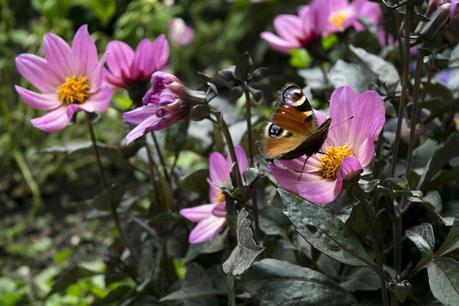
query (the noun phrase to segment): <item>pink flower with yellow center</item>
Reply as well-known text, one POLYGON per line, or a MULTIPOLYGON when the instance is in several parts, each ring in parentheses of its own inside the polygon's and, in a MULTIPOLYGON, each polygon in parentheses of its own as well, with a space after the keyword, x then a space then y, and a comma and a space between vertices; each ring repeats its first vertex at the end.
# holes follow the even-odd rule
POLYGON ((184 46, 190 44, 192 41, 194 37, 194 32, 193 28, 192 28, 186 24, 182 18, 175 18, 169 22, 169 30, 168 34, 169 38, 173 44, 180 46, 184 46))
POLYGON ((33 126, 46 132, 56 132, 66 127, 72 119, 74 113, 78 111, 95 112, 103 112, 107 110, 112 96, 112 88, 103 83, 103 61, 99 61, 96 46, 89 33, 86 24, 79 28, 74 37, 71 48, 61 37, 51 33, 44 34, 44 58, 31 54, 21 54, 16 57, 16 65, 20 74, 41 92, 35 92, 19 86, 15 86, 17 92, 31 108, 49 111, 46 115, 31 120, 33 126))
POLYGON ((163 69, 166 64, 169 57, 169 45, 164 35, 160 35, 155 41, 144 39, 140 42, 134 51, 130 46, 123 42, 119 41, 111 41, 108 45, 106 50, 107 58, 107 63, 108 69, 105 75, 106 81, 116 87, 124 88, 134 83, 144 83, 148 81, 153 73, 163 69))
MULTIPOLYGON (((280 160, 270 164, 269 168, 281 187, 298 194, 304 198, 318 205, 328 204, 339 196, 343 188, 343 180, 349 180, 370 164, 375 154, 374 142, 378 137, 385 123, 385 109, 383 100, 375 91, 366 91, 361 94, 356 94, 349 86, 342 86, 333 92, 330 101, 330 115, 332 122, 327 138, 321 150, 324 153, 317 153, 309 158, 302 173, 305 157, 292 160, 280 160)), ((323 116, 317 116, 319 125, 324 121, 323 116)))
MULTIPOLYGON (((208 181, 210 190, 209 197, 211 203, 190 208, 180 209, 180 214, 187 219, 197 224, 191 232, 189 236, 189 243, 194 244, 210 241, 224 229, 226 225, 226 206, 225 197, 221 189, 226 184, 229 179, 233 162, 230 156, 226 158, 218 152, 213 152, 209 159, 209 177, 208 181)), ((248 167, 248 162, 247 157, 242 147, 236 145, 235 150, 240 172, 242 174, 248 167)))
POLYGON ((357 0, 350 2, 347 0, 314 0, 313 4, 322 6, 322 9, 318 10, 318 25, 321 30, 323 35, 328 35, 332 33, 345 31, 347 28, 352 27, 357 31, 362 31, 364 27, 358 18, 363 18, 375 25, 379 25, 382 20, 382 12, 380 6, 367 0, 357 0))

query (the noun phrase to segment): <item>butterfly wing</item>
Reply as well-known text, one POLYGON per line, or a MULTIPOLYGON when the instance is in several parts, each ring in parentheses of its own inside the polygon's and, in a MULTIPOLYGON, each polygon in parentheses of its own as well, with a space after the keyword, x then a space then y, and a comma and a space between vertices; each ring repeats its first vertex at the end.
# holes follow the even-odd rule
POLYGON ((311 107, 306 97, 298 86, 293 84, 287 84, 280 92, 280 102, 273 111, 271 117, 271 121, 262 128, 261 135, 259 143, 261 151, 265 158, 270 159, 290 159, 297 158, 290 156, 305 155, 297 150, 303 148, 308 144, 303 144, 308 138, 314 134, 317 129, 317 122, 311 107))

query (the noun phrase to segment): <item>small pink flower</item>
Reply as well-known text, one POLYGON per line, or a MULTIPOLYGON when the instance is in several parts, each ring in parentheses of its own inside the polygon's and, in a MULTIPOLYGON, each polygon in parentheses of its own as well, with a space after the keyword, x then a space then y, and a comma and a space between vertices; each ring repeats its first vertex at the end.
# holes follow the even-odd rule
POLYGON ((103 67, 104 61, 99 61, 96 46, 88 32, 87 25, 83 25, 79 28, 74 37, 71 48, 61 37, 51 33, 46 33, 44 37, 44 58, 31 54, 21 54, 16 57, 16 65, 19 73, 42 93, 38 93, 19 86, 15 86, 17 92, 31 108, 49 111, 46 115, 31 120, 33 126, 46 132, 56 132, 66 127, 72 119, 74 113, 78 111, 97 112, 104 112, 108 109, 112 94, 112 89, 103 83, 103 67))
POLYGON ((187 90, 180 80, 174 75, 159 71, 152 74, 152 88, 148 90, 143 99, 143 106, 142 106, 124 114, 122 119, 126 122, 137 126, 129 132, 125 138, 124 142, 128 144, 149 132, 162 129, 174 124, 186 116, 188 108, 187 103, 183 100, 187 90))
POLYGON ((274 29, 276 34, 265 32, 261 33, 261 37, 265 40, 277 51, 286 53, 290 50, 300 48, 310 43, 320 36, 320 29, 317 28, 317 23, 316 18, 317 14, 316 10, 318 9, 317 5, 307 5, 301 7, 298 15, 283 14, 278 16, 274 19, 274 29))
POLYGON ((379 25, 382 19, 382 12, 380 6, 367 0, 356 0, 351 3, 347 0, 314 0, 313 4, 318 5, 322 2, 322 9, 318 10, 318 18, 319 26, 324 36, 334 33, 344 31, 348 28, 353 26, 356 31, 362 31, 364 28, 359 19, 363 17, 372 24, 379 25))
POLYGON ((194 36, 194 32, 192 28, 190 26, 186 25, 183 19, 181 18, 174 18, 169 24, 169 33, 168 35, 171 41, 176 45, 182 46, 187 45, 192 42, 194 36))
MULTIPOLYGON (((211 240, 222 231, 226 224, 226 206, 224 194, 221 189, 227 182, 229 178, 233 162, 230 156, 225 159, 223 155, 217 152, 213 152, 209 159, 209 177, 208 181, 210 190, 209 197, 211 203, 190 208, 180 209, 180 215, 197 224, 191 232, 189 236, 189 243, 196 244, 211 240)), ((244 170, 248 168, 248 162, 247 157, 244 151, 240 146, 236 146, 235 149, 240 172, 242 174, 244 170)))
POLYGON ((169 45, 164 35, 160 35, 155 41, 144 39, 139 43, 135 51, 130 46, 123 42, 119 41, 111 41, 108 45, 106 50, 107 58, 107 63, 108 69, 105 75, 106 81, 116 87, 125 88, 134 83, 143 83, 149 80, 153 73, 163 69, 167 62, 169 57, 169 45))
MULTIPOLYGON (((302 157, 294 160, 278 161, 268 166, 281 187, 298 194, 304 198, 318 205, 328 204, 337 198, 343 189, 343 180, 348 180, 356 175, 365 167, 369 165, 375 155, 374 142, 378 137, 385 123, 385 111, 383 99, 375 91, 366 91, 359 95, 354 92, 350 87, 344 86, 333 91, 330 101, 330 116, 332 120, 332 126, 329 131, 328 136, 322 148, 323 154, 319 153, 311 156, 307 162, 303 174, 301 171, 306 157, 302 157)), ((320 125, 325 119, 318 115, 318 121, 320 125)))

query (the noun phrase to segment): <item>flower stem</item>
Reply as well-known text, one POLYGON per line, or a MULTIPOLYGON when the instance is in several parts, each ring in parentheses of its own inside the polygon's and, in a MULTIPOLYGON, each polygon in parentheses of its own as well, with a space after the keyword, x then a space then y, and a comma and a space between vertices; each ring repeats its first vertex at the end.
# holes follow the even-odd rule
POLYGON ((408 177, 411 171, 412 165, 412 159, 413 151, 416 139, 416 125, 418 120, 419 112, 419 105, 418 101, 420 92, 420 85, 422 62, 422 53, 418 50, 416 65, 415 78, 413 93, 413 100, 411 116, 410 129, 409 145, 408 150, 407 157, 406 176, 408 177))
POLYGON ((161 188, 159 180, 158 171, 158 169, 153 157, 151 148, 148 144, 147 139, 147 135, 145 135, 145 148, 146 148, 149 167, 150 180, 152 184, 155 195, 155 197, 156 203, 151 203, 150 204, 149 211, 149 215, 152 216, 155 212, 155 204, 159 207, 161 206, 160 193, 161 188))
MULTIPOLYGON (((109 187, 101 160, 99 149, 97 145, 96 137, 89 113, 85 111, 89 135, 93 146, 94 153, 102 181, 103 182, 104 190, 107 190, 109 187)), ((135 254, 129 245, 123 231, 117 209, 116 205, 113 200, 110 199, 110 209, 111 215, 121 239, 123 243, 129 250, 132 256, 135 258, 135 254)), ((130 273, 128 269, 126 271, 133 280, 137 282, 137 277, 133 274, 130 273)))
POLYGON ((248 150, 250 161, 250 166, 254 168, 253 148, 252 149, 253 139, 253 135, 251 117, 251 101, 250 94, 247 83, 243 81, 243 87, 245 96, 246 106, 246 116, 247 128, 248 146, 248 150))
POLYGON ((162 153, 161 148, 154 132, 153 130, 150 134, 152 136, 156 151, 158 155, 159 160, 163 169, 164 175, 164 176, 169 183, 171 183, 171 180, 169 174, 168 174, 166 165, 165 160, 162 153))
MULTIPOLYGON (((248 141, 248 151, 250 162, 250 167, 254 167, 253 141, 253 133, 252 124, 251 117, 252 119, 251 110, 251 97, 248 85, 244 80, 243 84, 243 88, 245 96, 246 108, 247 135, 248 141)), ((260 235, 259 226, 258 207, 256 199, 256 190, 252 190, 253 195, 252 196, 252 212, 254 220, 254 233, 257 238, 260 235)))
POLYGON ((233 162, 234 164, 235 162, 235 167, 233 167, 235 174, 236 187, 242 187, 241 172, 240 174, 239 166, 236 153, 235 150, 233 141, 227 124, 224 119, 222 114, 220 112, 212 111, 212 113, 217 119, 216 121, 222 131, 222 132, 227 144, 229 153, 233 162))
POLYGON ((401 129, 404 116, 404 112, 407 98, 408 94, 408 81, 409 71, 410 49, 410 43, 411 11, 411 7, 407 6, 406 11, 404 22, 405 37, 404 42, 404 55, 402 59, 403 70, 402 79, 402 89, 399 106, 398 113, 396 132, 393 150, 393 155, 391 169, 391 176, 394 176, 397 162, 400 144, 401 134, 401 129))
POLYGON ((382 296, 383 300, 383 306, 390 306, 389 294, 386 285, 383 266, 384 264, 384 258, 383 251, 381 247, 381 239, 379 231, 379 227, 377 221, 373 222, 370 220, 376 220, 376 216, 373 214, 368 202, 365 197, 364 192, 359 188, 355 188, 356 192, 355 193, 357 200, 362 203, 363 210, 365 222, 366 226, 371 238, 378 268, 378 274, 380 279, 382 296))

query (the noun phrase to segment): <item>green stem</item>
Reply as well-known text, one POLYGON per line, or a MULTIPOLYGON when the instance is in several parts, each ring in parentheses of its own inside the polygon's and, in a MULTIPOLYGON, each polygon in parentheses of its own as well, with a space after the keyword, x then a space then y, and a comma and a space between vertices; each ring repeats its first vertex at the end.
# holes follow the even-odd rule
POLYGON ((401 268, 402 248, 402 215, 395 212, 395 217, 392 224, 393 232, 393 244, 394 268, 398 274, 401 272, 401 268))
POLYGON ((151 149, 147 141, 147 135, 145 135, 145 147, 147 152, 147 156, 149 164, 149 171, 150 181, 152 185, 154 190, 156 203, 151 202, 150 204, 149 211, 149 215, 152 216, 155 214, 155 204, 159 207, 161 207, 160 193, 161 189, 158 173, 158 169, 153 157, 151 149))
POLYGON ((406 13, 404 23, 405 29, 404 50, 404 56, 402 59, 403 66, 402 85, 402 90, 398 112, 397 125, 395 138, 393 150, 393 155, 391 169, 391 176, 394 177, 397 162, 400 144, 401 134, 401 129, 404 116, 404 112, 407 98, 408 94, 408 81, 409 71, 410 49, 410 28, 411 8, 407 6, 406 9, 406 13))
POLYGON ((163 169, 164 175, 164 176, 170 185, 171 181, 169 174, 168 174, 166 165, 165 160, 162 153, 161 148, 154 132, 153 130, 151 133, 153 140, 155 146, 156 152, 158 155, 159 160, 163 169))
POLYGON ((410 131, 409 144, 407 156, 406 177, 409 177, 410 171, 411 173, 412 163, 413 151, 416 140, 416 125, 418 120, 419 112, 419 105, 418 101, 420 92, 420 85, 422 62, 422 53, 418 50, 416 65, 415 78, 413 93, 413 99, 412 112, 410 126, 410 131))
POLYGON ((375 215, 373 214, 368 202, 365 197, 364 192, 359 188, 354 189, 357 191, 355 194, 358 201, 362 203, 363 210, 365 222, 366 226, 371 238, 378 268, 378 273, 380 280, 382 297, 384 306, 389 306, 390 304, 389 294, 386 285, 383 266, 384 264, 384 258, 383 251, 381 247, 381 241, 378 224, 375 215), (376 220, 373 222, 370 220, 376 220))
POLYGON ((251 116, 251 101, 250 94, 247 83, 245 81, 243 87, 244 91, 246 104, 246 118, 247 126, 248 146, 248 150, 250 162, 250 166, 254 168, 254 161, 252 143, 253 145, 253 140, 251 116))

